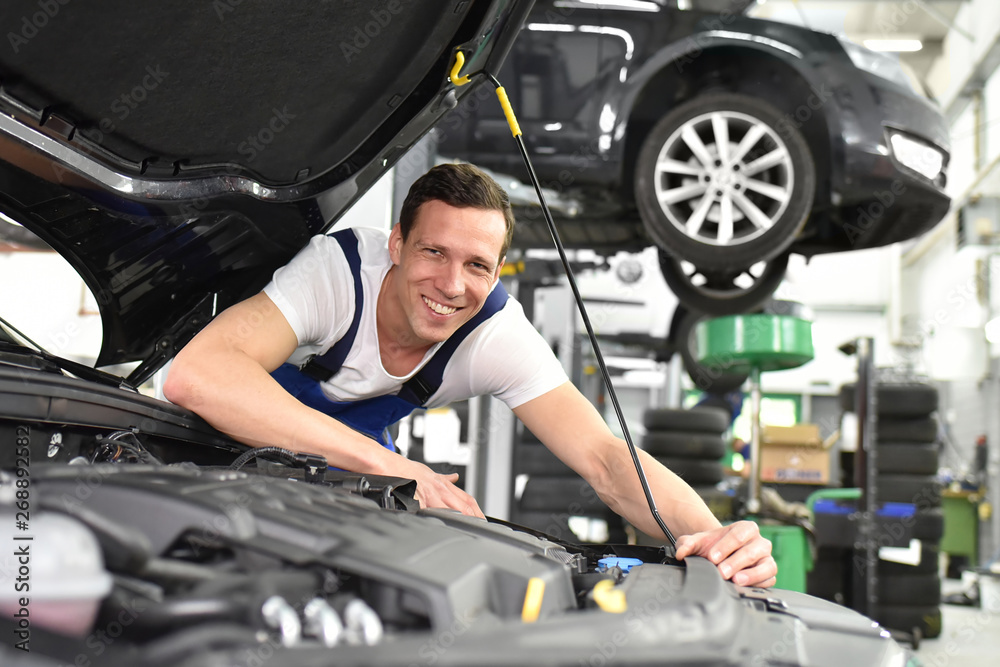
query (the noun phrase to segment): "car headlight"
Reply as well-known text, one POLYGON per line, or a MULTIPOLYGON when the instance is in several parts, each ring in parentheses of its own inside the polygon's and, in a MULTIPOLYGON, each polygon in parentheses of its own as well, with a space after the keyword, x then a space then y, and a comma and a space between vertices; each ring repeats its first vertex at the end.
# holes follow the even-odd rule
POLYGON ((900 133, 890 132, 890 142, 893 153, 898 161, 905 166, 921 174, 933 182, 942 171, 944 158, 943 154, 940 150, 929 144, 900 133))
POLYGON ((896 58, 882 53, 870 50, 843 37, 838 37, 840 42, 850 59, 857 68, 888 80, 909 89, 918 94, 923 95, 923 92, 916 87, 896 58))

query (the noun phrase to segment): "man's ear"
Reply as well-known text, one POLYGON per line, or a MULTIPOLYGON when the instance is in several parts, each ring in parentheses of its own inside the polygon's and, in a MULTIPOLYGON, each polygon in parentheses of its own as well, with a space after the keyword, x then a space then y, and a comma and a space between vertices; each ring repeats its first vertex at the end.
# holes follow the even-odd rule
POLYGON ((388 248, 391 260, 394 265, 399 265, 403 244, 403 240, 401 230, 401 226, 397 223, 392 228, 388 241, 388 248))
POLYGON ((501 274, 501 271, 504 265, 506 260, 506 255, 500 261, 495 271, 494 278, 494 284, 498 280, 501 274))

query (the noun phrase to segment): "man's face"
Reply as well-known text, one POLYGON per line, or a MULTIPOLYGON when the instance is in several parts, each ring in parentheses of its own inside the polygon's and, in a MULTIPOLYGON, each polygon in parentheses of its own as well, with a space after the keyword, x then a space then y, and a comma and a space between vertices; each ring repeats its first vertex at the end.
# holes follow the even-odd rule
POLYGON ((391 260, 397 266, 398 278, 395 282, 395 297, 405 316, 408 331, 396 332, 404 336, 413 336, 413 341, 399 340, 402 345, 428 345, 445 340, 480 310, 499 275, 503 263, 498 259, 505 235, 505 221, 502 212, 468 208, 457 208, 436 200, 432 200, 420 205, 408 237, 404 243, 398 224, 391 231, 389 246, 391 260))

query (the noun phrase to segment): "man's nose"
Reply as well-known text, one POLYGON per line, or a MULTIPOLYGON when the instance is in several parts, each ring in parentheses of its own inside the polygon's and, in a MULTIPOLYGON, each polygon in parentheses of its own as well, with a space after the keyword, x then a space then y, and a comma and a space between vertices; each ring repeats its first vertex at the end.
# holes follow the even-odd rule
POLYGON ((438 288, 445 296, 452 299, 460 296, 465 292, 463 269, 461 263, 455 262, 450 262, 439 277, 438 288))

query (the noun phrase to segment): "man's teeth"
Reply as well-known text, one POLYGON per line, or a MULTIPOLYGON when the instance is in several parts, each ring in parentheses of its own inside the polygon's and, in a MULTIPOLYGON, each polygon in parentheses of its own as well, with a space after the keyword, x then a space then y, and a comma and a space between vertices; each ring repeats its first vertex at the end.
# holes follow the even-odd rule
POLYGON ((436 313, 444 315, 448 315, 456 312, 457 308, 453 307, 448 307, 430 300, 425 297, 423 297, 424 302, 436 313))

